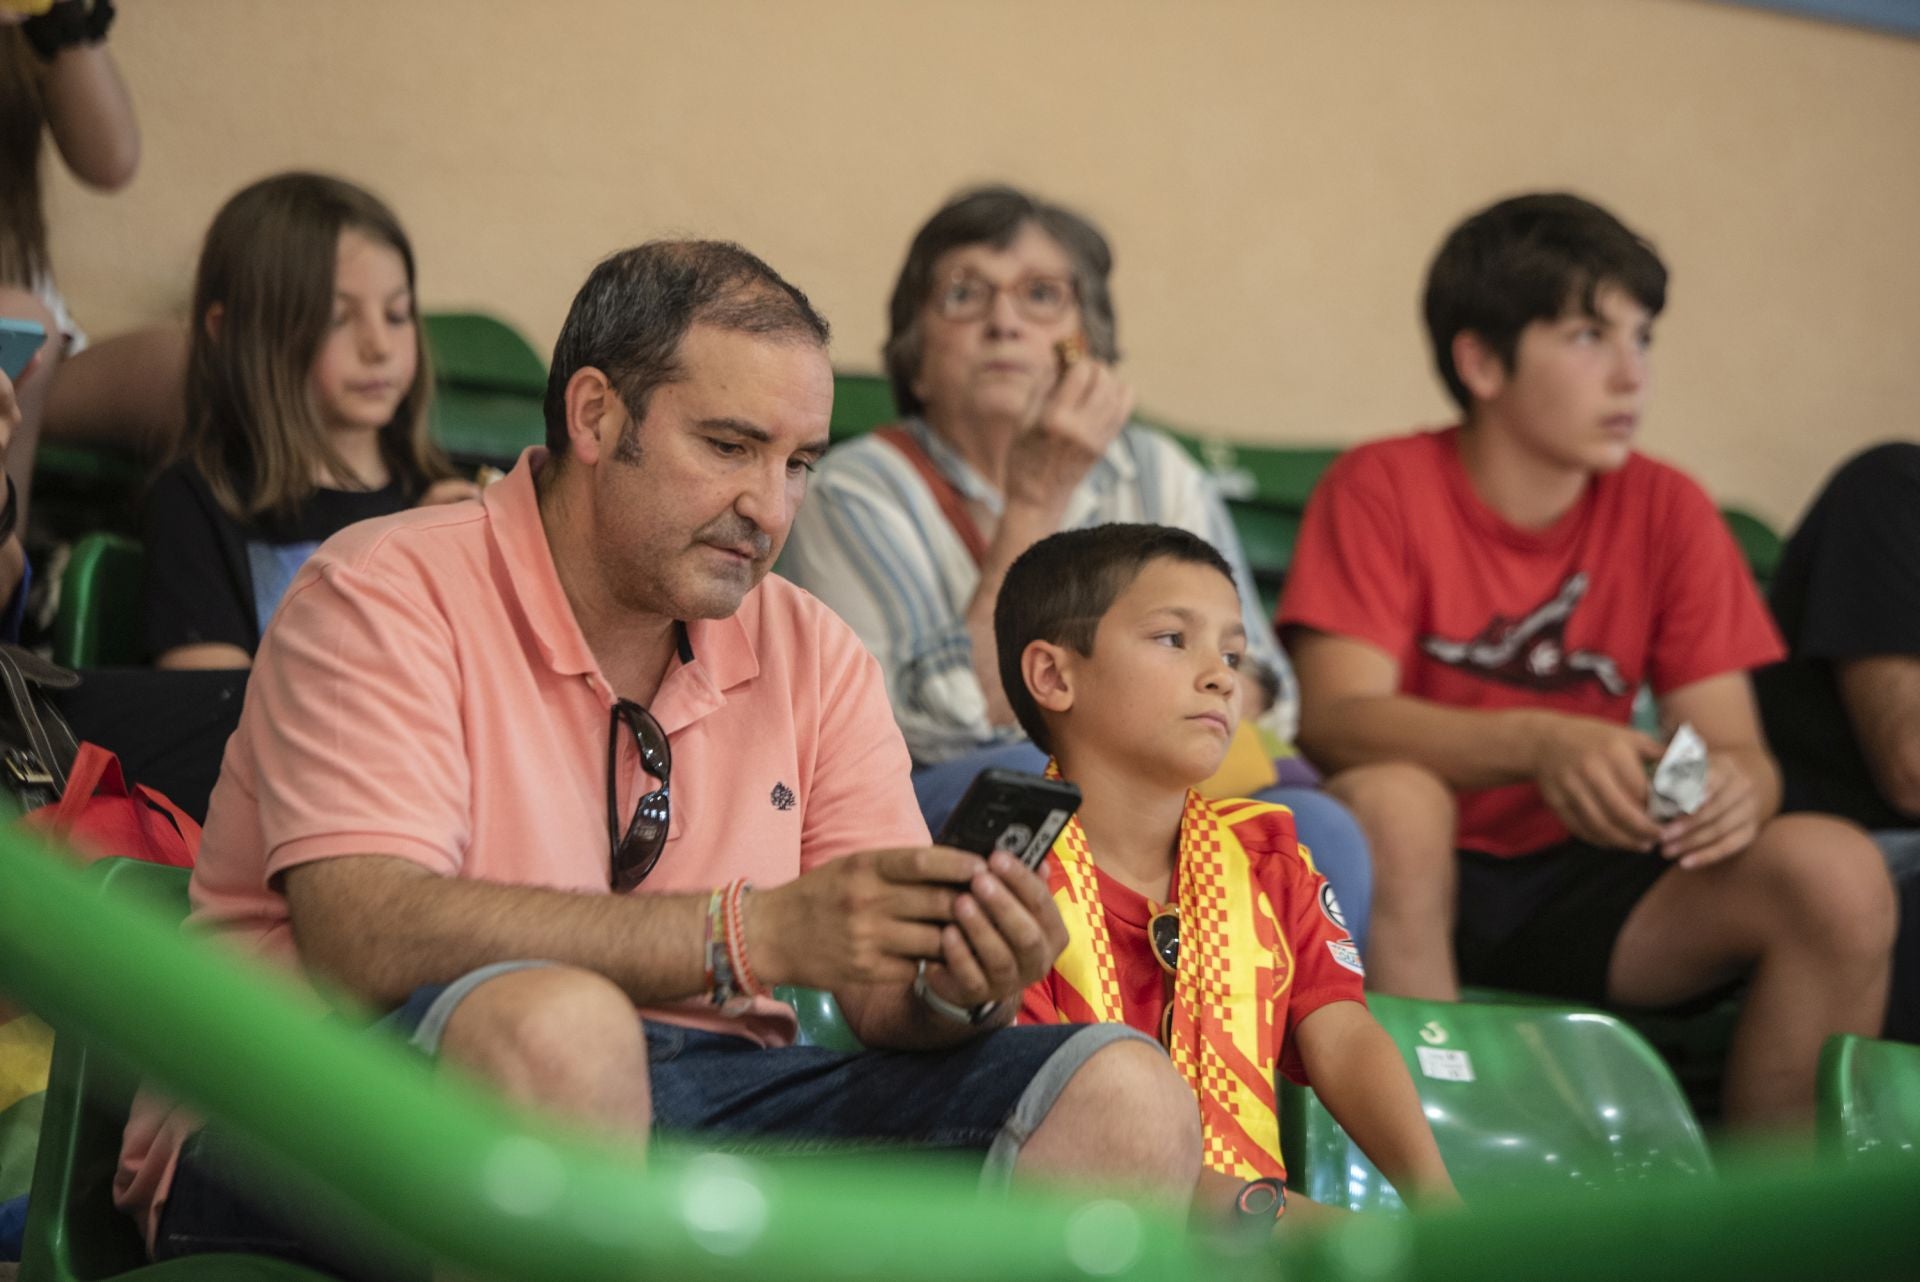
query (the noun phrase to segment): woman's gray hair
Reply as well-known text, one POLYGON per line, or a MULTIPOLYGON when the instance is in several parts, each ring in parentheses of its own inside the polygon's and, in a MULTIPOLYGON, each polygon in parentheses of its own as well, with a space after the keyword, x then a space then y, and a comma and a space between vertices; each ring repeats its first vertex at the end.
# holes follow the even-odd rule
POLYGON ((904 415, 919 415, 925 407, 911 387, 919 374, 924 338, 921 325, 925 305, 937 285, 932 273, 939 258, 952 249, 980 243, 1003 249, 1030 223, 1049 235, 1068 256, 1088 348, 1093 356, 1110 363, 1118 360, 1116 324, 1108 282, 1113 254, 1103 234, 1083 216, 1005 184, 968 189, 951 198, 916 234, 895 285, 889 305, 889 335, 881 352, 898 410, 904 415))

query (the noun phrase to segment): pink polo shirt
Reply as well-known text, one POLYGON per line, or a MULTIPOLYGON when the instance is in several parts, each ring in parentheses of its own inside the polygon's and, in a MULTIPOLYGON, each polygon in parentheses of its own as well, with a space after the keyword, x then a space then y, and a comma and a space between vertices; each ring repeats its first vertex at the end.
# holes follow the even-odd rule
MULTIPOLYGON (((227 933, 273 961, 298 966, 285 902, 271 880, 293 866, 346 854, 404 857, 442 875, 587 893, 610 893, 604 769, 613 692, 601 674, 560 588, 537 508, 532 477, 546 453, 534 448, 478 502, 431 507, 351 526, 326 542, 294 578, 259 649, 238 727, 227 746, 192 883, 193 923, 227 933)), ((673 661, 649 709, 672 743, 671 826, 661 860, 637 893, 703 891, 739 875, 770 886, 843 854, 929 842, 909 781, 910 764, 876 663, 842 621, 808 593, 770 575, 725 619, 688 622, 691 662, 673 661)), ((152 1233, 189 1120, 143 1095, 128 1126, 115 1200, 152 1233)), ((647 1017, 729 1031, 771 1045, 790 1043, 796 1028, 791 1008, 764 998, 742 1019, 726 1019, 701 1002, 643 1012, 647 1017)), ((621 732, 620 814, 630 815, 644 779, 630 733, 621 732)))

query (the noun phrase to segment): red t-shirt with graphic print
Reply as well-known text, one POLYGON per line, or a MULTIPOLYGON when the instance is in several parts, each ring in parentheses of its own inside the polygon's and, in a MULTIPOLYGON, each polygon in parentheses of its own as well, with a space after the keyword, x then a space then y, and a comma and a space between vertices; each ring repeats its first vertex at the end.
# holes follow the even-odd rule
MULTIPOLYGON (((1205 803, 1222 814, 1248 856, 1256 883, 1266 898, 1282 936, 1282 956, 1292 959, 1289 973, 1279 981, 1279 1009, 1272 1013, 1282 1032, 1277 1068, 1291 1081, 1310 1086, 1293 1036, 1303 1018, 1333 1001, 1365 1002, 1359 952, 1348 934, 1332 890, 1298 845, 1291 812, 1263 807, 1247 819, 1234 823, 1231 811, 1248 804, 1242 800, 1205 803)), ((1094 854, 1096 880, 1110 938, 1125 1024, 1157 1038, 1171 993, 1167 975, 1154 953, 1149 923, 1158 905, 1099 868, 1097 850, 1094 854)), ((1055 970, 1024 991, 1019 1023, 1096 1022, 1095 1013, 1055 970)), ((1048 869, 1058 876, 1050 855, 1048 869)))
MULTIPOLYGON (((1548 708, 1628 724, 1637 690, 1649 683, 1657 697, 1708 677, 1766 665, 1785 651, 1736 543, 1705 491, 1681 471, 1633 452, 1619 470, 1595 475, 1575 507, 1543 531, 1522 530, 1497 515, 1476 494, 1460 458, 1457 426, 1359 446, 1336 460, 1311 497, 1277 618, 1281 628, 1298 626, 1369 642, 1399 664, 1400 693, 1466 709, 1548 708)), ((1566 840, 1569 832, 1531 783, 1461 793, 1458 845, 1502 856, 1530 853, 1566 840)))

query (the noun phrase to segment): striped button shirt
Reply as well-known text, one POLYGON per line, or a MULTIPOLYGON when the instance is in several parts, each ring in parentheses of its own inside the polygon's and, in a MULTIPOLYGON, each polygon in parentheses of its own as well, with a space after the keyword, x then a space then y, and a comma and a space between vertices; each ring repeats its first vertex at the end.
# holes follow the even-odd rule
MULTIPOLYGON (((882 666, 895 716, 917 764, 932 764, 1024 737, 1018 726, 993 726, 972 663, 972 647, 963 614, 978 584, 979 570, 915 466, 893 446, 871 434, 838 445, 824 458, 793 528, 779 571, 823 600, 851 626, 882 666)), ((1251 656, 1279 675, 1280 697, 1265 722, 1290 741, 1296 724, 1298 688, 1259 601, 1235 531, 1214 482, 1169 436, 1134 423, 1122 432, 1076 490, 1064 512, 1063 530, 1116 522, 1147 522, 1180 527, 1207 540, 1229 560, 1239 586, 1251 656)), ((998 515, 1003 496, 921 419, 905 424, 936 467, 964 497, 998 515)))

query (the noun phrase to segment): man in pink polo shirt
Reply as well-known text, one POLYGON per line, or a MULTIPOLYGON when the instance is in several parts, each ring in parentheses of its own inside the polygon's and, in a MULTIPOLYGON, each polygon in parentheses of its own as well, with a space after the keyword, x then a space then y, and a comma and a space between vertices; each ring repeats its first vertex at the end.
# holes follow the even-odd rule
MULTIPOLYGON (((929 846, 877 665, 838 618, 805 593, 768 574, 826 441, 832 394, 826 324, 801 293, 737 245, 657 241, 603 261, 577 295, 555 350, 546 403, 548 438, 478 502, 415 511, 344 530, 302 568, 266 634, 213 799, 193 889, 194 919, 357 996, 421 1049, 479 1074, 521 1103, 645 1141, 655 1128, 761 1149, 845 1141, 973 1152, 988 1182, 1014 1174, 1084 1179, 1184 1201, 1199 1171, 1199 1133, 1191 1098, 1155 1044, 1120 1027, 1007 1028, 1024 987, 1045 973, 1067 936, 1042 882, 1013 861, 929 846), (832 990, 867 1054, 793 1046, 794 1014, 767 992, 783 982, 832 990)), ((263 1249, 349 1276, 384 1274, 392 1264, 302 1217, 299 1197, 231 1177, 214 1134, 144 1099, 128 1128, 118 1199, 143 1222, 157 1259, 219 1249, 263 1249)))

